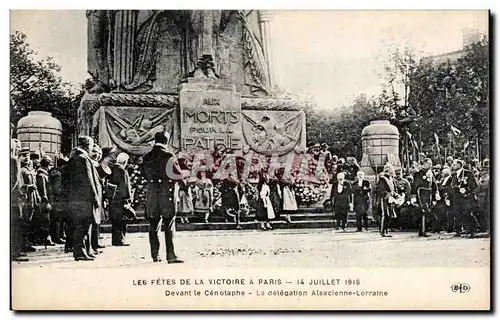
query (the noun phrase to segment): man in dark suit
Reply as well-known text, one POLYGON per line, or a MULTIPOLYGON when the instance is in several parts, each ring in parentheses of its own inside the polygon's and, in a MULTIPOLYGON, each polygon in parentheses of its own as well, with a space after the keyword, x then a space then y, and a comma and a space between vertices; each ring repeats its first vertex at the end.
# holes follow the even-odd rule
POLYGON ((116 159, 116 163, 111 170, 111 175, 109 178, 109 183, 116 185, 116 192, 110 203, 109 209, 112 226, 112 246, 128 246, 129 244, 124 243, 124 239, 126 232, 126 218, 124 212, 126 206, 131 204, 131 195, 129 174, 125 168, 130 157, 125 153, 119 153, 116 159))
POLYGON ((353 209, 353 194, 351 184, 345 180, 345 174, 340 172, 337 176, 337 181, 332 186, 330 198, 333 204, 333 208, 335 215, 335 219, 337 222, 336 231, 341 227, 343 231, 346 231, 346 227, 348 215, 348 211, 353 209))
POLYGON ((477 222, 473 214, 473 208, 475 195, 474 192, 478 186, 476 179, 471 171, 464 169, 464 161, 456 159, 458 160, 454 160, 453 167, 455 172, 452 176, 452 188, 453 198, 452 202, 454 214, 456 215, 455 220, 455 226, 456 236, 459 237, 462 232, 462 224, 467 234, 468 233, 472 238, 474 236, 477 222))
POLYGON ((101 196, 99 190, 99 178, 89 154, 93 147, 94 142, 92 138, 87 136, 82 136, 78 138, 78 147, 72 151, 72 154, 68 164, 69 182, 68 204, 75 229, 74 239, 73 254, 76 261, 92 261, 95 257, 91 252, 90 244, 92 223, 100 223, 100 214, 99 210, 101 203, 101 196))
POLYGON ((395 189, 394 178, 393 180, 394 173, 394 169, 392 165, 386 164, 384 167, 384 171, 378 177, 376 188, 376 194, 377 212, 380 217, 380 232, 383 237, 392 237, 389 233, 390 220, 395 217, 394 210, 394 197, 396 196, 395 189))
POLYGON ((11 238, 12 248, 11 252, 13 261, 27 261, 29 260, 23 250, 25 247, 25 232, 26 230, 25 225, 26 223, 23 219, 22 204, 23 206, 23 195, 21 192, 22 181, 20 177, 20 169, 18 157, 18 152, 20 159, 25 159, 30 150, 25 150, 25 153, 20 153, 20 143, 17 139, 12 139, 11 144, 10 173, 10 183, 11 193, 10 197, 11 203, 11 238))
POLYGON ((356 214, 357 227, 357 231, 360 232, 362 231, 362 220, 366 231, 368 231, 368 217, 367 212, 369 207, 370 199, 370 195, 371 189, 370 182, 364 178, 364 172, 358 171, 356 180, 352 183, 352 188, 354 196, 354 210, 356 214))
POLYGON ((175 228, 175 223, 176 211, 174 190, 175 182, 182 180, 182 171, 175 155, 167 150, 167 145, 169 140, 169 136, 167 132, 160 132, 155 134, 155 144, 150 152, 144 156, 142 165, 144 174, 148 182, 146 198, 146 210, 145 214, 150 223, 149 237, 153 262, 160 262, 159 251, 160 244, 158 235, 161 229, 161 222, 163 221, 166 245, 166 255, 168 263, 180 263, 184 262, 177 257, 174 250, 173 235, 175 228))
POLYGON ((430 216, 434 206, 441 198, 439 194, 435 176, 434 175, 432 169, 432 160, 429 158, 425 158, 422 163, 422 167, 414 176, 414 181, 412 193, 416 195, 417 203, 419 206, 420 211, 419 222, 418 236, 422 237, 426 237, 430 236, 426 232, 430 216))
POLYGON ((52 206, 49 201, 49 193, 48 189, 49 181, 49 176, 48 172, 51 165, 52 165, 52 161, 50 157, 45 156, 41 159, 39 168, 37 171, 36 180, 36 184, 38 192, 40 196, 40 201, 36 215, 36 219, 34 219, 35 228, 36 232, 40 238, 40 243, 51 246, 55 244, 50 240, 50 221, 52 206))

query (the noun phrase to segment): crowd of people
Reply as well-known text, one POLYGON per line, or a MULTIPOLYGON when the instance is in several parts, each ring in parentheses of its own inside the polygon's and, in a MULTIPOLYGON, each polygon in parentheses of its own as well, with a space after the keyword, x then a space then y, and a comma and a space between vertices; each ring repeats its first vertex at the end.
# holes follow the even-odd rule
MULTIPOLYGON (((111 246, 127 246, 125 239, 127 222, 136 218, 133 206, 135 189, 131 184, 128 155, 113 148, 100 148, 90 137, 82 136, 68 158, 58 158, 54 164, 51 158, 21 147, 19 141, 12 139, 11 157, 12 259, 19 261, 27 260, 26 252, 36 251, 35 245, 51 246, 64 243, 66 253, 72 253, 76 261, 91 261, 104 252, 99 233, 101 221, 110 220, 112 227, 111 246)), ((346 230, 349 212, 356 214, 356 231, 369 230, 368 214, 371 210, 382 236, 390 237, 390 230, 407 230, 417 228, 419 236, 427 236, 429 232, 455 232, 458 237, 464 232, 472 236, 478 231, 489 231, 489 162, 487 158, 481 164, 475 160, 467 163, 449 156, 444 164, 433 165, 431 159, 424 157, 405 171, 387 164, 374 184, 366 179, 354 157, 340 158, 330 153, 327 143, 313 145, 308 151, 316 165, 323 163, 323 171, 330 176, 331 192, 324 204, 326 211, 332 212, 335 229, 346 230)), ((153 262, 161 261, 159 235, 161 229, 165 230, 166 255, 168 263, 183 263, 175 254, 173 237, 176 217, 187 224, 195 211, 201 215, 206 224, 217 205, 224 217, 234 219, 237 229, 242 229, 241 216, 253 208, 261 230, 272 230, 272 220, 281 220, 291 223, 290 216, 298 211, 297 191, 298 169, 285 174, 285 168, 250 170, 256 174, 243 177, 244 159, 236 159, 236 170, 219 172, 228 153, 222 147, 213 153, 213 162, 202 170, 197 170, 193 177, 193 168, 185 157, 175 155, 167 148, 169 136, 167 132, 156 133, 152 150, 138 160, 145 184, 145 218, 150 222, 149 237, 153 262)), ((250 168, 257 164, 252 161, 250 168)))
POLYGON ((373 216, 376 220, 380 232, 383 237, 390 237, 390 230, 403 230, 418 229, 418 235, 424 237, 429 236, 429 232, 437 233, 442 232, 454 233, 458 237, 464 233, 472 237, 478 232, 489 232, 490 220, 489 159, 484 159, 481 167, 476 159, 467 164, 463 160, 448 157, 445 164, 438 164, 434 165, 431 158, 423 158, 420 163, 415 163, 404 176, 402 168, 395 169, 391 164, 384 165, 384 171, 379 174, 373 194, 370 184, 364 177, 364 172, 358 170, 356 179, 348 181, 346 172, 337 173, 337 181, 333 183, 330 199, 332 203, 336 226, 345 230, 348 212, 355 212, 357 220, 357 231, 362 231, 363 224, 368 231, 368 209, 372 206, 373 216))
POLYGON ((131 197, 129 176, 125 168, 129 159, 127 153, 118 153, 110 148, 100 149, 91 137, 80 137, 76 148, 72 150, 69 158, 57 158, 55 165, 51 157, 32 152, 27 148, 22 148, 19 140, 13 139, 11 145, 11 175, 12 259, 18 261, 27 261, 26 253, 36 251, 35 245, 52 246, 63 243, 65 253, 72 253, 76 261, 90 261, 103 252, 104 245, 100 243, 99 225, 102 220, 112 220, 112 246, 126 246, 124 239, 126 228, 126 221, 134 218, 135 213, 131 205, 131 197))

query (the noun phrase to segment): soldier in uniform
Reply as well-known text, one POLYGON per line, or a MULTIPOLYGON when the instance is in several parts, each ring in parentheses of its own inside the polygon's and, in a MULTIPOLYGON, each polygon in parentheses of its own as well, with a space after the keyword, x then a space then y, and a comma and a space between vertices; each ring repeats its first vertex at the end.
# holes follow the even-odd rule
POLYGON ((419 171, 415 173, 412 193, 416 195, 417 203, 419 206, 419 226, 418 235, 422 237, 428 237, 426 229, 433 207, 441 198, 438 191, 436 180, 432 171, 432 160, 429 158, 425 158, 422 162, 422 167, 419 171))
POLYGON ((383 237, 392 237, 389 233, 390 220, 394 217, 394 202, 396 194, 393 176, 394 174, 394 167, 390 164, 385 164, 383 173, 379 175, 376 187, 376 196, 377 210, 380 217, 380 232, 383 237))
POLYGON ((395 185, 395 191, 399 196, 404 198, 403 203, 399 205, 396 205, 394 209, 396 217, 399 223, 400 230, 406 229, 410 226, 411 222, 411 213, 410 215, 411 207, 410 209, 411 201, 411 187, 410 183, 407 179, 403 178, 402 172, 403 171, 399 168, 395 170, 395 177, 394 181, 395 185))
POLYGON ((453 199, 452 203, 453 207, 453 211, 456 216, 455 219, 455 229, 456 233, 455 236, 459 237, 462 232, 462 225, 467 233, 472 237, 474 236, 477 222, 473 214, 474 197, 475 197, 474 192, 478 185, 472 172, 468 170, 464 169, 464 161, 456 159, 453 164, 455 172, 452 176, 451 186, 453 191, 453 199))
POLYGON ((489 162, 489 158, 484 159, 478 183, 479 185, 477 194, 478 198, 478 208, 477 210, 479 214, 480 228, 481 232, 489 231, 490 217, 490 183, 489 162))
POLYGON ((442 180, 438 184, 438 189, 441 199, 436 203, 435 210, 435 216, 433 222, 433 232, 440 232, 445 220, 446 229, 450 234, 453 230, 453 226, 454 222, 450 213, 451 200, 452 196, 451 181, 452 183, 451 174, 451 170, 447 168, 442 170, 442 180))
POLYGON ((155 134, 155 144, 150 152, 144 156, 142 165, 144 174, 148 182, 146 197, 146 218, 150 221, 149 238, 152 258, 155 263, 161 261, 159 254, 160 243, 158 235, 161 229, 161 223, 163 223, 165 233, 166 251, 167 263, 180 263, 184 262, 177 257, 174 250, 173 235, 175 228, 176 207, 175 206, 175 186, 176 182, 182 179, 182 172, 175 155, 167 150, 167 145, 169 140, 169 136, 167 132, 160 132, 155 134))

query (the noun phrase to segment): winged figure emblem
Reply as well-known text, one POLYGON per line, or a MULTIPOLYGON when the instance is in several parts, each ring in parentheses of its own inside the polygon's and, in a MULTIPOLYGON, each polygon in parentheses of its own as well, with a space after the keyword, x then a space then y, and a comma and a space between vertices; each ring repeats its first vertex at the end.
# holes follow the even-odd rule
POLYGON ((243 112, 243 133, 246 140, 251 149, 261 154, 270 155, 276 154, 281 155, 286 153, 293 149, 297 144, 300 138, 302 129, 301 114, 299 113, 293 116, 285 122, 279 122, 270 116, 266 115, 263 116, 258 119, 253 119, 248 115, 243 112))
POLYGON ((156 133, 165 131, 165 123, 173 110, 169 110, 151 118, 145 118, 144 113, 139 116, 131 123, 119 116, 115 109, 109 108, 106 112, 109 117, 113 120, 120 130, 119 130, 118 134, 123 141, 131 145, 136 146, 147 143, 153 139, 156 133))

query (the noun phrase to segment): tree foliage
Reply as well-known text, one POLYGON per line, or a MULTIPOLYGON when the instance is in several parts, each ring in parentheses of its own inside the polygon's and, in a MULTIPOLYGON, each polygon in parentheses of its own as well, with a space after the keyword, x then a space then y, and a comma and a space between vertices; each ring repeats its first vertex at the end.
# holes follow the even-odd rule
POLYGON ((52 61, 51 57, 40 59, 37 54, 30 46, 27 40, 27 36, 20 32, 16 31, 10 35, 10 104, 11 110, 10 121, 15 125, 19 119, 27 115, 29 111, 47 111, 52 113, 52 116, 61 121, 63 128, 63 134, 62 143, 63 151, 67 151, 70 146, 71 134, 76 133, 77 121, 77 110, 79 102, 84 92, 83 85, 78 88, 74 88, 68 83, 63 81, 59 74, 61 67, 52 61))
POLYGON ((457 143, 456 150, 462 150, 462 142, 476 139, 483 140, 488 131, 489 121, 489 105, 488 101, 489 77, 488 43, 485 39, 467 47, 461 57, 454 61, 449 60, 445 63, 437 64, 432 61, 423 61, 415 71, 411 79, 411 91, 409 97, 409 105, 421 119, 418 123, 423 143, 428 152, 434 143, 434 132, 438 135, 445 146, 452 142, 457 143), (452 124, 463 132, 459 139, 447 139, 453 137, 450 133, 452 124))

